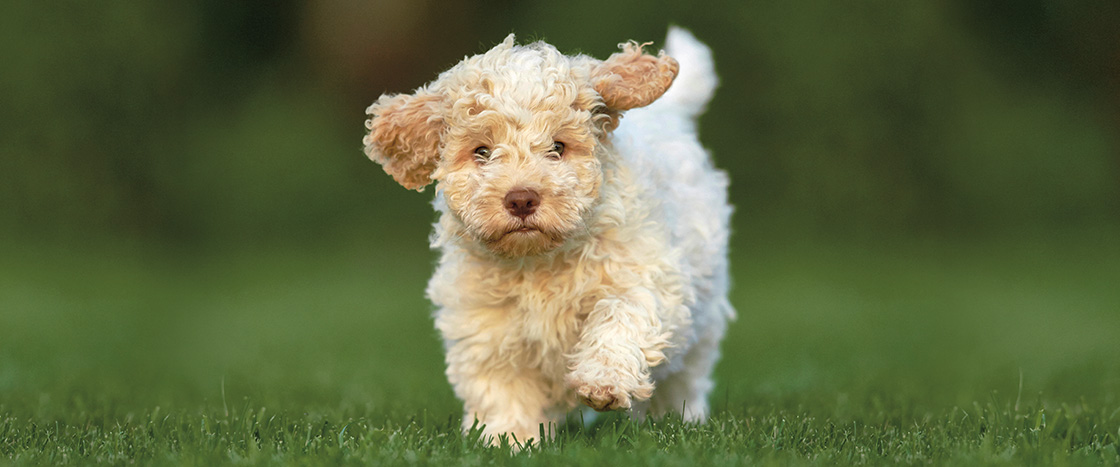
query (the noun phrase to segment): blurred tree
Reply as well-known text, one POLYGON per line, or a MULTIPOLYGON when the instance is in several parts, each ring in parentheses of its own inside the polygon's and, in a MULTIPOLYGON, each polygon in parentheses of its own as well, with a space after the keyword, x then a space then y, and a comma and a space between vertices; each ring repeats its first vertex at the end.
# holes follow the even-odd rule
POLYGON ((714 49, 723 85, 701 125, 702 138, 731 175, 740 222, 760 223, 781 219, 830 231, 898 231, 932 229, 999 229, 1120 220, 1120 25, 1117 2, 1094 0, 1087 3, 1001 2, 806 4, 703 2, 699 4, 575 1, 566 3, 390 1, 210 2, 160 4, 5 2, 0 8, 0 155, 0 230, 33 236, 135 235, 182 240, 309 238, 391 212, 426 220, 425 198, 401 190, 360 154, 363 109, 383 92, 406 92, 427 82, 463 56, 482 51, 514 31, 521 41, 545 39, 564 50, 604 57, 625 39, 659 40, 670 22, 691 28, 714 49))

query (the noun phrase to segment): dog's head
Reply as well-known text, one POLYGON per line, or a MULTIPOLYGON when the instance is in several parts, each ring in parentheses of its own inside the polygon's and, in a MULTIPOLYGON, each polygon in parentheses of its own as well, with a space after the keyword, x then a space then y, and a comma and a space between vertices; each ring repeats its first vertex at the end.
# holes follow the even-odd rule
POLYGON ((650 104, 667 90, 677 73, 678 65, 671 57, 648 55, 635 43, 623 44, 622 50, 603 62, 586 56, 565 56, 543 41, 518 47, 511 36, 484 54, 469 57, 412 94, 384 95, 367 109, 369 133, 364 140, 366 154, 405 188, 421 190, 434 180, 460 236, 475 241, 501 257, 519 257, 549 252, 584 231, 599 197, 602 175, 603 146, 623 111, 650 104))

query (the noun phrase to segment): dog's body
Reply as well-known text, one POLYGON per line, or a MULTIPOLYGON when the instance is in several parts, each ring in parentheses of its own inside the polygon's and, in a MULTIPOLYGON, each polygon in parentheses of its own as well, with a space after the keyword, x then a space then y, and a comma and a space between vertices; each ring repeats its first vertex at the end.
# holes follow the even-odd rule
POLYGON ((488 53, 468 58, 413 95, 384 96, 368 110, 366 151, 405 187, 420 189, 431 180, 437 181, 436 210, 441 213, 432 240, 443 253, 427 293, 437 308, 434 319, 445 343, 448 378, 465 405, 464 428, 481 421, 487 435, 512 434, 522 441, 538 436, 540 424, 554 421, 581 401, 596 410, 633 409, 639 414, 681 413, 686 420, 701 421, 706 417, 710 375, 727 321, 734 313, 727 299, 728 283, 727 245, 731 209, 726 200, 727 178, 714 168, 696 136, 695 121, 717 86, 709 50, 685 31, 673 29, 667 42, 670 53, 681 60, 681 77, 672 57, 646 55, 633 42, 606 61, 561 55, 548 44, 513 45, 512 36, 488 53))

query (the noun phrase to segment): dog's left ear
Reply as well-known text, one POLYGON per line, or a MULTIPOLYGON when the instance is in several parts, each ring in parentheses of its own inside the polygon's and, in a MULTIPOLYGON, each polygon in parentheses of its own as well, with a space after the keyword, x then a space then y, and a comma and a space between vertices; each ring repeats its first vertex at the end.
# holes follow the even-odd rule
POLYGON ((613 111, 623 111, 648 105, 665 93, 677 75, 679 68, 677 61, 661 52, 658 56, 643 53, 642 48, 645 44, 639 44, 632 41, 621 45, 622 51, 614 54, 594 67, 591 74, 592 85, 602 98, 605 105, 613 111))
POLYGON ((420 191, 432 181, 430 175, 435 170, 439 156, 439 147, 445 124, 442 116, 441 103, 442 99, 439 95, 421 88, 413 95, 383 95, 365 111, 371 117, 365 123, 370 132, 363 140, 367 157, 382 165, 385 171, 404 187, 420 191))

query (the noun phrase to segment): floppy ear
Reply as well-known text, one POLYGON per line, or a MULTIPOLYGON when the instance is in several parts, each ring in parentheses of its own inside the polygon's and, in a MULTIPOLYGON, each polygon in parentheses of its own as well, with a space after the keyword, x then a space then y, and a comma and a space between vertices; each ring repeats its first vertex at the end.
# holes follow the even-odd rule
POLYGON ((371 118, 366 121, 366 127, 371 131, 363 140, 367 157, 382 165, 385 171, 404 187, 420 191, 431 182, 430 176, 438 162, 441 134, 445 126, 440 108, 441 97, 422 88, 412 95, 383 95, 365 111, 371 118))
POLYGON ((662 95, 670 86, 678 73, 679 67, 677 61, 661 52, 658 56, 642 53, 642 47, 649 44, 640 44, 632 41, 621 45, 622 51, 614 54, 593 68, 591 76, 592 85, 602 98, 605 105, 611 110, 622 111, 648 105, 662 95))

